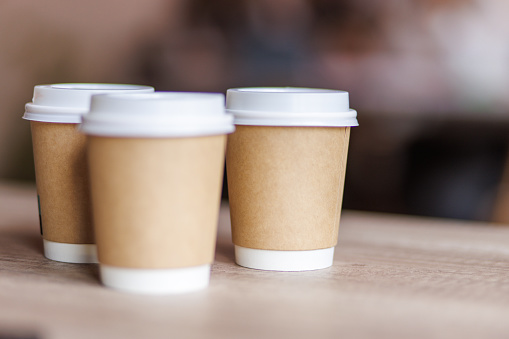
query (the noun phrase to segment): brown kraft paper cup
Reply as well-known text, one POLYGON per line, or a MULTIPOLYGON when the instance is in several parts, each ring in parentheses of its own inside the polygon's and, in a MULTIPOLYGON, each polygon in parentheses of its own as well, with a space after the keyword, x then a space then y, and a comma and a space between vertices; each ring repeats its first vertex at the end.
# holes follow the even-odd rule
POLYGON ((178 138, 114 138, 98 136, 88 136, 88 153, 90 166, 89 170, 92 188, 92 200, 99 261, 103 265, 115 267, 153 269, 179 268, 209 264, 213 261, 219 207, 220 203, 226 135, 178 138))
POLYGON ((94 239, 89 198, 89 192, 86 153, 86 137, 78 132, 75 124, 30 121, 32 134, 37 189, 40 209, 41 231, 44 239, 54 242, 73 244, 94 244, 94 239))
POLYGON ((235 132, 229 136, 226 157, 233 241, 235 245, 247 248, 269 250, 298 251, 330 248, 336 245, 340 218, 346 165, 350 131, 350 127, 293 127, 271 126, 246 126, 238 125, 235 132))
POLYGON ((51 260, 73 263, 98 263, 91 219, 86 153, 86 138, 76 130, 84 115, 89 111, 91 95, 103 93, 150 93, 154 91, 154 87, 122 84, 63 83, 61 84, 35 85, 32 101, 26 104, 23 119, 31 121, 34 154, 41 226, 41 232, 43 236, 44 255, 51 260))

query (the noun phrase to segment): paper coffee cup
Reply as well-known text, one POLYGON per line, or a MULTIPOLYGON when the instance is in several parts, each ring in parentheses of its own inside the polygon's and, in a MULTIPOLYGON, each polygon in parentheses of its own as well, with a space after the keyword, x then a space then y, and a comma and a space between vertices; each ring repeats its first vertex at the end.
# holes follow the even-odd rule
POLYGON ((282 271, 300 271, 326 268, 332 265, 340 220, 350 127, 358 125, 355 111, 349 108, 348 92, 341 91, 301 88, 242 88, 227 90, 227 112, 235 115, 236 132, 229 136, 226 157, 232 230, 236 261, 241 266, 258 269, 282 271))
POLYGON ((23 118, 30 121, 31 127, 41 228, 45 256, 52 260, 75 263, 95 263, 97 259, 91 216, 86 154, 86 137, 77 131, 77 124, 81 122, 81 118, 89 109, 91 95, 99 93, 110 93, 153 92, 154 88, 146 86, 111 84, 54 84, 35 86, 33 101, 27 104, 23 118))
POLYGON ((106 286, 129 292, 154 294, 165 293, 180 293, 202 289, 208 285, 211 264, 214 256, 218 217, 221 194, 226 135, 234 130, 233 117, 224 113, 224 96, 220 94, 156 92, 144 95, 101 95, 93 97, 90 112, 84 119, 81 130, 88 135, 89 165, 95 230, 102 282, 106 286))

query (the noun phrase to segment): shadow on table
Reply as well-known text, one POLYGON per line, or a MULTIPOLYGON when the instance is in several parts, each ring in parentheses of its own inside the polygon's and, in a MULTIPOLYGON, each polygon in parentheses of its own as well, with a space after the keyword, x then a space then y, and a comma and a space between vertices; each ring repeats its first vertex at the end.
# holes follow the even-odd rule
POLYGON ((95 285, 99 283, 99 272, 98 265, 94 264, 74 264, 54 261, 48 259, 44 256, 42 240, 41 236, 36 232, 28 231, 26 227, 10 227, 6 230, 0 230, 0 266, 7 271, 25 274, 41 274, 51 280, 64 282, 67 281, 91 283, 95 285))
POLYGON ((43 245, 41 236, 35 233, 30 233, 23 231, 10 230, 0 231, 0 254, 5 260, 5 256, 9 257, 13 259, 17 258, 21 259, 36 258, 43 258, 43 245))
POLYGON ((215 262, 218 263, 225 263, 230 264, 234 263, 234 247, 232 242, 227 239, 223 239, 219 238, 216 245, 215 258, 215 262))
POLYGON ((8 331, 0 330, 0 339, 40 339, 41 337, 35 334, 31 333, 27 333, 27 331, 8 331))

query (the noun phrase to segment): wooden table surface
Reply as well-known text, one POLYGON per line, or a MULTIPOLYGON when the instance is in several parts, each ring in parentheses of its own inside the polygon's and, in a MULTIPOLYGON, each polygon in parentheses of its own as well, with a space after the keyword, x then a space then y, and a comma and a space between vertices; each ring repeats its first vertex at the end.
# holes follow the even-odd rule
POLYGON ((39 231, 35 188, 21 185, 0 184, 0 339, 12 335, 22 338, 282 338, 509 338, 509 228, 479 223, 428 219, 424 218, 345 211, 341 223, 339 240, 333 267, 325 270, 294 273, 271 272, 247 269, 235 265, 229 230, 229 213, 226 205, 222 207, 215 263, 212 268, 210 288, 200 292, 174 296, 148 296, 125 294, 100 286, 97 265, 59 263, 44 259, 39 231))

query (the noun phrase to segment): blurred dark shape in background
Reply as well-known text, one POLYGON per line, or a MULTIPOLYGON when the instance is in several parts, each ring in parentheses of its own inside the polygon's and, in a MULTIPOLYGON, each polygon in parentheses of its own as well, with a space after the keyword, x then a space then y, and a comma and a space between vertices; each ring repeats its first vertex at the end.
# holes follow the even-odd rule
POLYGON ((300 86, 349 90, 351 106, 359 111, 360 127, 352 129, 344 208, 468 219, 490 220, 500 184, 509 144, 509 22, 505 17, 509 4, 502 0, 421 0, 412 2, 361 0, 148 0, 144 2, 111 0, 95 0, 80 4, 69 3, 62 0, 48 0, 44 6, 35 0, 21 2, 9 1, 0 3, 0 43, 8 48, 0 49, 0 70, 8 70, 1 81, 0 118, 5 125, 0 141, 0 176, 7 179, 33 180, 28 125, 19 118, 35 84, 58 82, 128 82, 154 85, 157 90, 225 92, 227 88, 249 86, 300 86), (85 23, 93 23, 94 29, 88 31, 85 23))
POLYGON ((299 81, 300 73, 305 74, 304 68, 311 62, 310 49, 310 27, 311 21, 309 4, 305 1, 293 0, 272 1, 268 0, 250 1, 220 0, 214 1, 195 0, 187 2, 182 28, 178 31, 170 31, 154 46, 149 47, 142 56, 146 78, 159 89, 170 90, 216 91, 224 92, 227 88, 245 86, 277 86, 296 85, 299 81))

